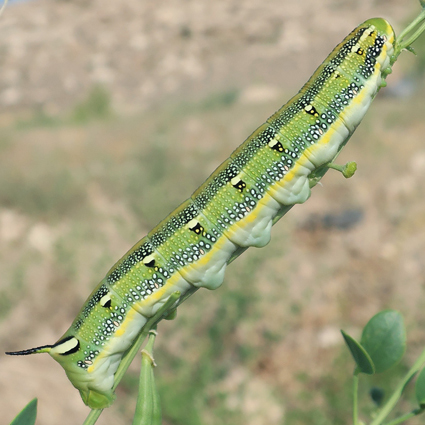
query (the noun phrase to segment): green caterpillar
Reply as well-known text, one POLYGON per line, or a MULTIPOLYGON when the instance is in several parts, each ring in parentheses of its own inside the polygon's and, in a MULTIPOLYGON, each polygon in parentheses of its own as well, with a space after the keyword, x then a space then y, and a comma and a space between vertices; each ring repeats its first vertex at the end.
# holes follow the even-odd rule
POLYGON ((395 45, 395 35, 391 26, 384 19, 376 18, 361 24, 336 47, 297 94, 253 133, 193 194, 129 251, 113 266, 89 297, 69 329, 55 344, 7 354, 20 355, 47 352, 61 364, 73 385, 79 390, 84 402, 94 410, 109 406, 115 398, 113 387, 115 374, 124 354, 149 320, 174 292, 180 291, 182 300, 190 292, 200 288, 216 289, 222 284, 227 263, 249 246, 263 247, 269 242, 272 225, 294 204, 306 202, 310 195, 310 190, 330 168, 334 168, 333 161, 361 121, 377 92, 385 84, 384 79, 390 71, 395 45))

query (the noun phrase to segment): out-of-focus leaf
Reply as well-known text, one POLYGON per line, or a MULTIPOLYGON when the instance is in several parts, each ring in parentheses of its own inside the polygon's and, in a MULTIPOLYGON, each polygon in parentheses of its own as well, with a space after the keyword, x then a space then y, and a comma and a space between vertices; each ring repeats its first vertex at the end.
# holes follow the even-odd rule
POLYGON ((24 408, 15 418, 11 423, 10 425, 34 425, 36 420, 37 410, 37 398, 35 398, 27 404, 24 408))
POLYGON ((405 351, 406 345, 406 334, 402 317, 399 312, 392 310, 385 310, 372 317, 365 327, 362 334, 361 344, 367 352, 372 360, 375 367, 375 372, 380 373, 385 371, 397 363, 402 357, 405 351))
POLYGON ((362 345, 349 335, 345 333, 345 332, 341 330, 344 340, 350 351, 356 364, 359 371, 363 373, 371 375, 374 374, 375 370, 374 364, 366 350, 362 346, 362 345))
POLYGON ((425 368, 423 368, 419 374, 416 380, 415 389, 416 398, 418 403, 421 408, 425 408, 425 368))

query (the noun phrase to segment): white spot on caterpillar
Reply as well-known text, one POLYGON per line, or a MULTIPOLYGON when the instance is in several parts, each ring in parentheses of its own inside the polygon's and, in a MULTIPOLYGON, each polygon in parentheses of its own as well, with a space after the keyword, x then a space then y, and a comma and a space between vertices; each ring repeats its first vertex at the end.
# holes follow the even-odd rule
POLYGON ((351 52, 355 53, 356 52, 357 52, 360 47, 360 45, 361 44, 357 43, 352 47, 351 52))
POLYGON ((153 263, 155 260, 154 256, 150 255, 147 256, 142 260, 144 265, 148 265, 153 264, 153 263))
POLYGON ((198 223, 198 220, 194 218, 195 219, 190 220, 187 225, 188 228, 190 229, 195 228, 198 223))
POLYGON ((108 304, 107 303, 111 301, 111 297, 109 293, 105 294, 100 300, 100 304, 103 308, 104 307, 108 304))
POLYGON ((269 147, 273 148, 278 142, 277 138, 275 138, 271 140, 268 144, 269 147))
POLYGON ((53 346, 50 352, 51 355, 59 354, 60 355, 65 355, 70 352, 77 349, 79 345, 79 342, 77 338, 73 337, 70 338, 63 341, 63 342, 59 341, 58 344, 53 346))
POLYGON ((235 175, 235 177, 231 179, 230 183, 234 186, 238 184, 241 180, 238 174, 236 177, 235 175))
POLYGON ((360 41, 364 41, 375 29, 374 25, 373 27, 372 25, 371 27, 365 30, 360 38, 360 41))

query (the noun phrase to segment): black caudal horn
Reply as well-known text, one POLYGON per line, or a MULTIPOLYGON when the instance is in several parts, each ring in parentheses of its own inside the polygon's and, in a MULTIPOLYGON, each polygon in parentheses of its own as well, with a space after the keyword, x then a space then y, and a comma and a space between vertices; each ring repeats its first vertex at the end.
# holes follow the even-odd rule
POLYGON ((41 346, 24 350, 20 351, 10 352, 5 352, 5 354, 10 355, 27 355, 41 353, 47 353, 52 349, 53 345, 43 345, 45 346, 41 346))

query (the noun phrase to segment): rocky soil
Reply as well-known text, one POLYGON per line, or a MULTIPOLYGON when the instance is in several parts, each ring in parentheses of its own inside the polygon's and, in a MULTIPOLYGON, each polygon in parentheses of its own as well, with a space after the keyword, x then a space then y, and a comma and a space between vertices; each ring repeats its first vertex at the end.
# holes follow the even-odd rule
POLYGON ((357 1, 325 0, 318 3, 311 0, 297 2, 277 0, 261 1, 222 0, 214 2, 206 0, 129 0, 125 1, 79 0, 38 0, 10 5, 0 19, 0 107, 4 112, 24 108, 36 108, 50 114, 69 108, 84 97, 93 86, 100 83, 110 92, 115 108, 121 111, 145 108, 171 97, 186 97, 229 87, 244 88, 250 84, 284 85, 296 81, 300 72, 308 75, 337 41, 360 22, 372 16, 383 15, 399 26, 409 15, 414 6, 395 0, 362 0, 357 1))

